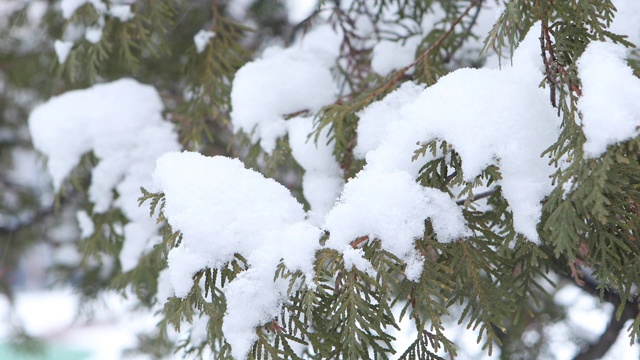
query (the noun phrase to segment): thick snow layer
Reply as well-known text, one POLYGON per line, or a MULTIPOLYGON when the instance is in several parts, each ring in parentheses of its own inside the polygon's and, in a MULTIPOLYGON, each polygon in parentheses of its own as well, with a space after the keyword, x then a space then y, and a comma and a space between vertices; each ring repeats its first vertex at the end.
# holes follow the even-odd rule
MULTIPOLYGON (((327 214, 325 226, 331 235, 325 246, 339 250, 360 236, 368 236, 372 239, 382 239, 382 248, 410 262, 420 258, 413 245, 414 240, 424 235, 424 218, 432 218, 436 232, 441 241, 449 241, 468 234, 460 208, 444 193, 438 190, 423 187, 416 182, 414 177, 405 171, 387 172, 365 169, 358 176, 347 183, 337 205, 327 214)), ((412 280, 416 280, 421 273, 414 273, 412 280)))
POLYGON ((333 154, 334 142, 328 142, 328 128, 322 130, 316 143, 312 134, 314 127, 312 117, 297 117, 291 119, 287 122, 289 141, 293 156, 296 161, 305 171, 302 181, 303 194, 310 206, 314 223, 320 225, 322 219, 333 206, 343 187, 342 172, 333 154))
POLYGON ((538 241, 536 226, 540 219, 541 201, 551 190, 550 174, 554 171, 541 156, 542 152, 557 140, 559 121, 549 102, 547 93, 538 87, 541 75, 535 26, 514 55, 513 66, 504 70, 480 69, 461 69, 444 77, 436 84, 422 91, 418 85, 405 84, 379 102, 374 103, 360 113, 356 155, 366 159, 368 165, 357 177, 346 185, 339 204, 327 215, 327 229, 332 233, 328 244, 337 247, 362 235, 374 235, 393 244, 395 255, 403 256, 395 251, 410 251, 413 239, 422 235, 423 227, 418 218, 431 217, 439 240, 446 241, 468 235, 459 212, 452 200, 432 189, 428 192, 415 182, 420 169, 428 159, 410 160, 418 144, 435 139, 446 140, 461 155, 464 180, 471 181, 489 165, 498 164, 504 178, 498 181, 514 215, 514 228, 533 241, 538 241), (344 217, 357 219, 347 226, 344 217), (391 195, 401 187, 405 193, 391 195), (380 209, 395 209, 383 215, 380 209))
POLYGON ((626 63, 626 51, 625 46, 595 41, 590 43, 585 51, 578 61, 578 69, 582 84, 582 95, 579 100, 578 107, 582 114, 582 128, 586 137, 586 141, 583 148, 587 157, 598 157, 606 151, 607 146, 638 136, 640 123, 640 80, 633 75, 633 71, 626 63))
POLYGON ((235 75, 231 95, 232 108, 231 119, 235 130, 251 134, 254 143, 260 142, 261 147, 270 154, 273 150, 277 139, 287 134, 285 115, 305 111, 315 112, 325 105, 332 103, 336 95, 336 88, 329 69, 321 60, 312 53, 295 48, 283 49, 276 47, 266 49, 262 58, 244 65, 235 75))
POLYGON ((273 275, 280 260, 292 271, 298 270, 312 278, 315 253, 319 247, 320 229, 307 223, 302 205, 295 200, 287 189, 273 180, 264 178, 261 174, 245 168, 239 160, 222 157, 206 157, 197 153, 185 152, 170 152, 159 158, 153 177, 160 190, 164 192, 166 202, 164 213, 173 229, 182 233, 183 238, 180 246, 170 251, 168 260, 170 281, 177 297, 185 297, 193 285, 192 276, 204 267, 219 268, 234 259, 234 254, 240 254, 246 259, 250 268, 232 281, 224 289, 228 307, 223 323, 223 330, 236 358, 244 358, 252 343, 256 340, 255 327, 261 325, 279 314, 279 306, 286 298, 287 281, 274 281, 273 275))
POLYGON ((172 125, 163 120, 161 113, 163 108, 161 98, 153 87, 141 84, 132 79, 123 79, 112 83, 96 85, 88 89, 71 91, 50 100, 34 109, 29 118, 29 127, 35 148, 47 157, 47 168, 52 177, 55 190, 59 190, 63 181, 78 164, 83 155, 92 152, 100 160, 92 171, 92 182, 89 188, 89 198, 94 205, 93 211, 97 213, 105 212, 112 206, 121 210, 130 221, 124 228, 125 242, 121 257, 123 269, 127 271, 135 266, 140 255, 138 250, 145 249, 149 240, 156 241, 157 226, 145 207, 139 207, 137 202, 141 186, 153 191, 151 175, 156 158, 165 152, 178 150, 180 146, 172 125), (132 253, 125 249, 139 249, 132 253), (119 195, 114 200, 114 191, 119 195))

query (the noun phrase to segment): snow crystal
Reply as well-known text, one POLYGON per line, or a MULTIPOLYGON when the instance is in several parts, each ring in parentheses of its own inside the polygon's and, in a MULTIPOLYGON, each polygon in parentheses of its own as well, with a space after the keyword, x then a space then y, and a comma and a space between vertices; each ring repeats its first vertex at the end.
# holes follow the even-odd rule
POLYGON ((315 112, 325 105, 332 103, 336 95, 336 88, 329 69, 314 54, 295 48, 283 49, 276 47, 271 47, 264 51, 262 58, 244 65, 235 75, 231 95, 232 111, 231 118, 235 131, 242 131, 253 135, 252 139, 254 143, 260 142, 261 147, 270 154, 275 147, 276 140, 286 134, 286 122, 284 115, 305 111, 315 112))
POLYGON ((183 237, 180 246, 170 251, 168 261, 171 283, 177 297, 186 297, 193 285, 192 275, 204 268, 220 268, 240 254, 247 260, 249 268, 226 286, 224 291, 228 306, 223 322, 225 337, 232 347, 234 357, 243 358, 256 338, 255 328, 278 315, 280 303, 285 300, 288 282, 281 280, 274 281, 273 275, 280 260, 292 271, 299 271, 313 278, 315 253, 319 248, 320 229, 307 223, 302 205, 295 200, 287 189, 273 180, 264 178, 261 174, 245 168, 239 160, 222 157, 206 157, 197 153, 185 152, 170 152, 158 158, 153 178, 165 196, 164 214, 174 230, 180 231, 183 237))
POLYGON ((640 80, 633 75, 633 70, 625 63, 625 46, 595 41, 588 45, 585 51, 578 61, 578 69, 582 84, 582 95, 577 103, 582 115, 582 128, 587 140, 583 147, 586 157, 598 157, 606 151, 606 147, 639 135, 640 117, 640 80))
POLYGON ((197 51, 198 54, 202 53, 209 44, 210 39, 216 36, 215 32, 206 30, 200 30, 194 37, 194 41, 197 51))
POLYGON ((149 216, 148 209, 138 206, 137 200, 141 186, 154 191, 150 175, 156 158, 163 153, 180 149, 172 124, 163 120, 161 113, 163 108, 162 100, 154 88, 129 79, 123 79, 112 83, 96 85, 88 89, 71 91, 52 99, 34 109, 29 118, 29 127, 35 148, 47 156, 47 170, 51 174, 55 190, 59 190, 63 181, 78 164, 84 154, 91 152, 100 160, 92 171, 92 182, 89 188, 89 198, 94 204, 93 212, 103 213, 113 206, 120 210, 131 221, 124 226, 125 241, 121 255, 123 270, 128 271, 135 265, 141 253, 137 251, 147 248, 147 241, 157 241, 157 225, 149 216), (113 198, 114 190, 119 195, 117 199, 113 198), (137 249, 136 254, 125 249, 137 249))
POLYGON ((55 40, 54 44, 54 48, 58 59, 59 64, 64 64, 74 44, 73 42, 67 41, 55 40))

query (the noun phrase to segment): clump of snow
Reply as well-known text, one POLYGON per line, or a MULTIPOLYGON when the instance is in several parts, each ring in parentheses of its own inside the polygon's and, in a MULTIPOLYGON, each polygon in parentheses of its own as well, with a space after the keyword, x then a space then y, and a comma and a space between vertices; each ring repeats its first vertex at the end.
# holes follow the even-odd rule
POLYGON ((96 26, 92 27, 88 27, 85 32, 85 39, 90 42, 94 44, 95 44, 99 43, 102 37, 103 31, 103 27, 101 26, 96 26))
POLYGON ((86 211, 82 210, 76 213, 76 218, 78 222, 81 233, 81 238, 86 238, 92 235, 95 231, 95 227, 93 222, 91 218, 86 211))
MULTIPOLYGON (((337 90, 330 71, 338 54, 332 46, 326 48, 321 45, 320 37, 310 42, 306 36, 304 41, 291 48, 285 49, 274 47, 268 48, 260 59, 247 64, 237 72, 233 84, 231 99, 233 110, 231 116, 235 131, 243 131, 252 135, 252 141, 259 144, 266 152, 271 153, 275 147, 278 139, 288 135, 293 156, 305 171, 303 178, 303 191, 305 198, 311 207, 310 218, 313 224, 320 225, 324 216, 332 207, 343 185, 342 172, 333 155, 334 142, 329 140, 328 131, 323 131, 319 134, 317 142, 308 136, 315 130, 312 117, 297 116, 287 120, 285 116, 301 112, 315 113, 323 106, 331 103, 335 100, 337 90)), ((332 29, 323 26, 314 34, 324 34, 332 29)))
POLYGON ((127 4, 112 4, 109 9, 109 14, 114 17, 120 20, 121 22, 125 22, 130 20, 133 19, 134 15, 131 10, 131 6, 127 4))
POLYGON ((64 64, 74 44, 73 42, 67 41, 55 40, 54 44, 54 48, 58 59, 59 64, 64 64))
POLYGON ((480 69, 461 69, 444 77, 436 84, 423 90, 417 85, 405 84, 393 93, 362 111, 358 131, 358 143, 355 154, 367 160, 367 166, 346 185, 338 204, 326 217, 326 228, 332 235, 326 244, 337 249, 363 235, 381 239, 382 246, 399 257, 414 256, 413 241, 424 234, 424 218, 431 218, 437 238, 441 241, 448 241, 469 235, 459 208, 446 194, 434 189, 426 189, 415 182, 421 167, 432 158, 411 160, 417 144, 437 139, 444 140, 451 144, 461 157, 463 176, 466 181, 471 181, 488 166, 494 164, 499 165, 503 178, 498 181, 514 215, 514 229, 534 241, 538 240, 536 226, 540 219, 541 201, 552 189, 550 178, 553 170, 541 156, 542 152, 557 140, 559 121, 549 102, 547 94, 537 86, 542 75, 539 66, 535 26, 514 55, 513 67, 504 70, 480 69))
MULTIPOLYGON (((86 40, 96 45, 101 40, 105 23, 105 16, 108 15, 118 19, 119 21, 124 22, 131 20, 134 16, 131 10, 131 1, 110 1, 106 3, 101 0, 62 0, 60 4, 63 16, 66 19, 70 19, 77 9, 88 3, 93 6, 98 15, 97 25, 88 27, 85 29, 84 36, 86 40)), ((58 54, 59 59, 62 57, 58 54)), ((62 64, 64 61, 60 61, 62 64)))
POLYGON ((295 48, 282 49, 277 47, 269 47, 260 58, 243 66, 235 75, 231 95, 232 108, 231 119, 235 130, 251 134, 253 143, 260 142, 261 147, 270 154, 275 147, 277 139, 286 135, 287 129, 285 115, 306 111, 315 112, 325 105, 332 103, 336 96, 336 88, 329 68, 312 53, 295 48))
POLYGON ((101 0, 62 0, 60 4, 63 16, 66 19, 70 19, 77 9, 84 5, 88 3, 92 5, 98 13, 102 13, 106 12, 107 8, 105 3, 101 0))
POLYGON ((62 11, 63 16, 65 19, 69 19, 73 14, 79 8, 89 1, 90 0, 63 0, 60 2, 60 6, 62 11))
POLYGON ((89 188, 89 198, 94 205, 94 213, 102 213, 113 207, 120 210, 131 221, 124 226, 125 242, 120 256, 124 271, 130 270, 136 265, 142 250, 148 247, 148 243, 157 241, 157 225, 149 216, 148 209, 138 206, 137 200, 141 186, 153 191, 151 176, 155 159, 163 153, 180 149, 173 126, 162 118, 163 102, 154 88, 131 79, 123 79, 111 83, 96 85, 88 89, 71 91, 50 100, 34 109, 29 118, 29 128, 35 149, 47 156, 47 170, 51 174, 55 190, 59 190, 63 181, 78 164, 83 155, 92 152, 100 161, 92 171, 92 182, 89 188), (114 199, 114 191, 119 195, 114 199))
POLYGON ((377 101, 369 105, 358 114, 359 120, 357 131, 357 143, 354 149, 354 155, 361 159, 365 158, 366 154, 376 149, 382 144, 387 133, 391 130, 390 126, 397 126, 395 121, 399 116, 399 109, 416 99, 424 90, 425 86, 416 84, 412 82, 405 82, 395 91, 386 96, 383 101, 377 101))
POLYGON ((296 161, 305 171, 302 181, 303 194, 311 208, 311 218, 315 224, 320 225, 324 216, 333 206, 343 187, 342 172, 333 154, 334 142, 329 142, 327 127, 321 131, 316 142, 310 134, 314 131, 313 119, 309 117, 297 117, 291 119, 287 122, 289 141, 293 156, 296 161))
POLYGON ((164 215, 174 230, 180 231, 183 237, 180 246, 170 251, 168 260, 170 281, 176 296, 185 298, 193 285, 192 277, 198 271, 205 268, 220 268, 240 254, 247 260, 249 268, 224 288, 228 308, 223 323, 223 330, 236 358, 243 358, 256 338, 255 327, 267 322, 279 314, 279 307, 286 298, 288 282, 283 280, 274 280, 273 275, 281 259, 290 270, 308 274, 307 278, 313 278, 313 263, 321 234, 321 230, 307 222, 303 208, 282 185, 251 170, 246 169, 239 160, 222 157, 206 157, 197 153, 185 152, 170 152, 158 158, 153 177, 158 187, 165 195, 164 215))
POLYGON ((350 270, 355 268, 369 275, 370 276, 375 277, 376 273, 371 264, 371 263, 364 259, 364 251, 360 248, 354 248, 349 245, 344 245, 341 251, 343 258, 345 270, 350 270))
POLYGON ((343 37, 342 33, 339 28, 334 29, 330 24, 323 24, 312 28, 292 46, 297 47, 306 52, 313 53, 326 67, 330 68, 336 65, 336 61, 340 55, 340 49, 343 37))
POLYGON ((582 84, 582 95, 578 102, 578 107, 582 114, 582 129, 587 139, 583 147, 586 157, 598 157, 606 151, 607 146, 638 136, 640 123, 640 80, 633 75, 633 71, 625 62, 626 49, 623 45, 594 41, 588 45, 585 51, 578 61, 578 69, 582 84))
POLYGON ((438 190, 423 187, 416 182, 414 177, 405 171, 387 172, 379 171, 366 167, 358 176, 347 183, 338 203, 329 213, 326 218, 325 227, 331 234, 325 246, 339 250, 360 236, 367 236, 371 239, 381 239, 383 248, 401 258, 413 261, 421 258, 413 246, 414 240, 424 235, 424 218, 432 218, 435 230, 441 241, 449 241, 468 234, 460 208, 444 193, 438 190))
POLYGON ((215 32, 207 30, 200 30, 194 37, 194 41, 196 48, 198 54, 202 53, 209 44, 210 40, 211 39, 216 36, 215 32))
POLYGON ((288 18, 290 22, 294 24, 302 21, 312 14, 317 5, 316 1, 312 0, 286 0, 286 4, 288 12, 288 18))

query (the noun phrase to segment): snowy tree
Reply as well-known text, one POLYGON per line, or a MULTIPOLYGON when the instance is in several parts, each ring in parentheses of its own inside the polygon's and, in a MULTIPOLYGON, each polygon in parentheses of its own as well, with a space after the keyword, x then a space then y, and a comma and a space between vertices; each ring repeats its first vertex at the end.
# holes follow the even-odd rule
MULTIPOLYGON (((600 358, 615 344, 619 355, 638 341, 640 326, 637 286, 640 281, 638 203, 640 199, 640 85, 636 44, 640 43, 640 4, 632 0, 468 0, 448 1, 366 0, 306 2, 292 1, 67 0, 29 3, 15 0, 6 28, 34 35, 40 21, 53 29, 22 46, 11 43, 6 53, 40 60, 22 86, 32 90, 23 107, 35 106, 28 117, 28 135, 19 115, 3 116, 12 140, 29 138, 46 161, 60 215, 72 214, 80 229, 75 245, 81 256, 60 257, 68 274, 82 274, 79 286, 86 296, 116 288, 159 312, 157 332, 141 335, 138 350, 160 358, 175 351, 182 356, 243 359, 280 358, 389 358, 412 359, 473 358, 600 358), (595 327, 578 324, 576 298, 600 300, 610 316, 595 327), (52 61, 55 76, 40 67, 52 61)), ((1 228, 10 232, 50 214, 54 203, 49 197, 25 215, 2 216, 17 221, 1 228)))

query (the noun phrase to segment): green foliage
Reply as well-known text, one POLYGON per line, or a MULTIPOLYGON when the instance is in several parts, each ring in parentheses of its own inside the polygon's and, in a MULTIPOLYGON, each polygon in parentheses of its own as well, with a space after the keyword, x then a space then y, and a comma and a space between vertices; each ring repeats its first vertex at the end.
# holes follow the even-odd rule
MULTIPOLYGON (((640 282, 640 248, 637 237, 640 226, 640 138, 611 146, 600 158, 588 158, 582 150, 585 140, 577 105, 582 92, 576 61, 591 41, 606 40, 632 46, 624 37, 608 31, 616 10, 610 0, 505 0, 501 13, 488 35, 475 32, 478 18, 488 0, 431 1, 379 0, 373 2, 353 1, 348 7, 328 1, 300 25, 289 24, 282 0, 253 0, 247 15, 255 29, 228 14, 229 1, 138 0, 132 7, 135 15, 129 22, 96 11, 91 4, 82 5, 67 22, 53 9, 43 17, 49 42, 78 27, 102 26, 102 38, 95 44, 80 37, 63 65, 56 63, 53 51, 5 51, 0 47, 2 77, 11 89, 37 89, 36 98, 46 98, 61 91, 130 75, 159 89, 166 106, 166 117, 176 125, 183 147, 210 155, 223 154, 241 158, 248 166, 272 177, 300 176, 301 170, 293 161, 285 139, 270 157, 242 134, 234 134, 229 125, 231 86, 235 73, 269 42, 289 42, 298 30, 314 23, 324 11, 330 13, 328 22, 341 32, 342 44, 333 75, 340 86, 338 100, 317 112, 311 141, 320 141, 320 131, 327 128, 346 181, 365 167, 365 161, 354 157, 360 111, 409 80, 431 86, 451 71, 464 66, 481 66, 484 58, 463 53, 465 43, 485 36, 484 53, 512 54, 529 29, 540 20, 541 63, 546 71, 539 79, 562 120, 560 137, 542 156, 558 168, 552 178, 555 189, 543 202, 539 244, 534 244, 514 230, 513 215, 498 183, 502 176, 498 160, 469 182, 464 179, 462 160, 454 145, 435 138, 416 144, 412 160, 422 165, 416 183, 448 193, 459 204, 472 235, 462 241, 440 243, 427 218, 424 235, 415 241, 415 249, 426 259, 420 278, 412 282, 403 274, 407 264, 383 248, 380 239, 361 236, 350 243, 372 265, 372 273, 345 266, 345 260, 336 250, 324 249, 316 253, 315 276, 290 271, 281 263, 273 278, 288 282, 288 301, 281 305, 280 315, 256 328, 257 339, 248 355, 250 359, 388 359, 439 359, 458 356, 457 344, 445 334, 447 320, 477 331, 477 340, 490 353, 497 349, 503 358, 543 358, 550 353, 541 339, 530 346, 522 343, 522 336, 533 328, 540 335, 548 325, 563 320, 564 312, 553 300, 554 286, 595 280, 597 296, 617 306, 616 317, 627 319, 625 311, 638 305, 637 286, 640 282), (384 77, 371 72, 372 44, 381 39, 403 42, 415 35, 422 39, 412 63, 384 77), (395 349, 393 332, 406 320, 415 329, 415 340, 405 349, 395 349), (211 30, 215 35, 200 54, 191 39, 200 30, 211 30), (369 20, 373 29, 372 39, 362 39, 355 20, 359 15, 369 20), (424 17, 438 12, 439 18, 427 33, 419 27, 424 17), (42 80, 52 63, 57 70, 55 82, 42 80), (386 31, 384 21, 402 23, 402 31, 386 31)), ((122 228, 128 220, 119 212, 90 213, 96 229, 92 235, 76 242, 83 255, 79 266, 60 265, 56 269, 65 276, 79 275, 78 288, 89 299, 106 289, 129 291, 143 306, 160 308, 157 332, 140 336, 139 348, 131 350, 160 358, 176 350, 198 357, 233 358, 221 327, 227 309, 224 287, 250 267, 241 254, 219 269, 206 268, 194 274, 192 290, 183 298, 158 299, 158 275, 166 270, 168 253, 182 242, 182 235, 166 224, 164 194, 141 189, 140 206, 148 206, 163 230, 163 241, 144 255, 136 268, 123 274, 117 259, 123 243, 122 228), (205 324, 206 336, 200 337, 192 324, 205 324), (171 332, 181 332, 184 336, 177 343, 171 332)), ((8 129, 17 141, 9 143, 0 138, 0 157, 8 162, 8 148, 29 146, 20 129, 29 108, 6 96, 0 96, 1 130, 8 129)), ((33 242, 44 233, 27 222, 11 228, 0 227, 2 265, 10 266, 33 242)), ((100 160, 88 154, 58 198, 60 208, 87 206, 88 171, 100 160)), ((0 214, 18 219, 26 208, 35 219, 49 218, 55 209, 39 209, 32 190, 19 188, 0 175, 1 186, 8 183, 19 197, 18 206, 0 203, 0 214)), ((640 314, 635 310, 629 332, 632 341, 640 340, 640 314)), ((28 21, 18 12, 10 20, 15 27, 28 21)), ((10 293, 10 284, 0 276, 0 288, 10 293)), ((299 195, 299 180, 289 185, 299 195)), ((629 61, 638 73, 637 56, 629 61)))

